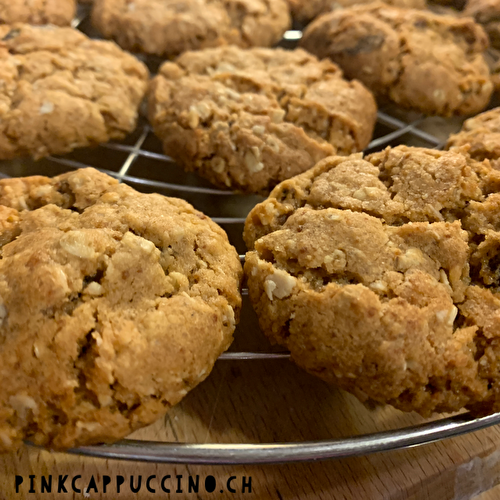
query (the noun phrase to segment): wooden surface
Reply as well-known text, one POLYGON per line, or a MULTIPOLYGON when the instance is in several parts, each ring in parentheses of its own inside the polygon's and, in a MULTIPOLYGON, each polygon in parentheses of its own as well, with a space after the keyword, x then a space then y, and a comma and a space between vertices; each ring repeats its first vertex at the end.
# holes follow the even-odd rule
POLYGON ((497 486, 475 497, 474 500, 499 500, 500 498, 500 485, 497 486))
MULTIPOLYGON (((0 500, 19 498, 190 498, 201 499, 210 498, 301 499, 397 500, 402 499, 465 500, 488 490, 500 481, 500 428, 496 427, 447 441, 402 451, 384 453, 361 458, 305 464, 252 467, 234 466, 215 467, 211 466, 157 465, 83 458, 24 447, 15 455, 0 456, 0 500), (83 476, 79 484, 88 485, 91 477, 95 478, 99 493, 92 491, 87 495, 70 493, 40 493, 40 476, 50 474, 55 482, 58 475, 83 476), (139 494, 132 494, 128 486, 131 476, 160 476, 171 475, 173 479, 166 483, 175 492, 177 475, 183 475, 183 493, 164 494, 154 480, 155 495, 148 493, 143 486, 139 494), (225 482, 232 476, 238 477, 232 484, 241 488, 242 476, 251 477, 252 493, 228 493, 225 482), (200 493, 187 493, 189 474, 200 477, 200 493), (206 493, 203 486, 205 477, 213 474, 217 481, 216 493, 206 493), (112 481, 106 494, 102 493, 102 475, 109 475, 112 481), (124 476, 125 482, 118 497, 115 486, 117 474, 124 476), (29 474, 35 475, 36 494, 29 494, 29 474), (19 493, 15 492, 15 474, 25 477, 19 493)), ((219 361, 210 377, 190 394, 160 422, 135 434, 137 438, 189 442, 273 442, 327 439, 400 427, 422 422, 421 417, 401 413, 389 407, 368 410, 351 395, 335 389, 304 373, 286 360, 276 361, 219 361)), ((252 312, 245 306, 243 322, 232 350, 269 350, 269 346, 259 333, 252 312)))

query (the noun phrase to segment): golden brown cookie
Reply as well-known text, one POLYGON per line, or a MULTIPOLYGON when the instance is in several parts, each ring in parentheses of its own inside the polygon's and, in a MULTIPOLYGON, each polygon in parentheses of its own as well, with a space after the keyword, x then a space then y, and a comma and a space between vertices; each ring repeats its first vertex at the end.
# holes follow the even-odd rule
POLYGON ((0 24, 26 23, 34 25, 41 25, 50 24, 60 26, 69 26, 76 12, 76 0, 0 0, 0 24))
POLYGON ((239 287, 242 271, 238 256, 221 228, 184 201, 155 194, 142 194, 92 169, 83 169, 54 178, 32 177, 0 181, 0 452, 15 450, 23 440, 58 449, 116 440, 160 417, 208 375, 216 359, 230 345, 241 302, 239 287))
POLYGON ((481 161, 488 159, 493 168, 500 171, 500 108, 494 108, 465 121, 460 132, 451 136, 448 141, 446 147, 448 149, 465 146, 469 148, 468 153, 472 158, 481 161))
POLYGON ((93 4, 92 19, 94 24, 106 38, 112 38, 122 47, 128 50, 172 58, 186 51, 226 45, 237 45, 242 47, 271 46, 278 42, 291 23, 289 10, 286 0, 95 0, 93 4))
POLYGON ((35 27, 23 24, 0 25, 0 141, 0 160, 29 155, 38 158, 52 154, 64 154, 76 148, 94 145, 114 139, 120 139, 135 129, 138 116, 138 109, 146 91, 149 76, 146 67, 131 55, 124 52, 113 43, 88 39, 83 33, 71 28, 59 28, 51 26, 35 27))
POLYGON ((483 54, 489 43, 483 28, 471 19, 440 15, 416 9, 400 9, 378 2, 365 6, 352 7, 321 16, 306 28, 300 45, 320 57, 329 57, 341 67, 348 78, 357 78, 381 98, 388 99, 405 108, 413 109, 426 114, 447 116, 477 113, 487 107, 493 88, 483 54))
POLYGON ((468 0, 465 6, 464 15, 472 17, 483 26, 489 38, 491 46, 496 48, 500 48, 500 0, 468 0))
POLYGON ((249 249, 245 266, 251 300, 259 317, 261 327, 271 340, 288 348, 294 361, 309 372, 356 394, 360 399, 392 404, 399 409, 428 415, 434 412, 455 411, 465 407, 477 411, 498 411, 500 407, 500 321, 500 275, 498 267, 500 244, 500 194, 488 194, 496 175, 487 161, 479 164, 459 149, 446 152, 401 146, 365 157, 359 155, 327 158, 307 172, 278 185, 267 200, 255 207, 247 218, 244 236, 249 249))
POLYGON ((149 117, 156 135, 162 140, 164 151, 187 170, 194 170, 218 186, 246 192, 267 192, 280 181, 298 174, 314 166, 317 161, 332 154, 349 154, 363 149, 370 141, 376 117, 376 106, 372 94, 357 81, 347 82, 336 65, 326 60, 321 61, 302 50, 287 51, 282 49, 243 49, 229 47, 186 53, 173 63, 166 63, 160 69, 159 75, 152 82, 149 94, 149 117))
MULTIPOLYGON (((339 9, 370 3, 373 0, 286 0, 290 6, 293 19, 302 24, 306 24, 323 14, 339 9)), ((386 0, 384 3, 398 7, 422 9, 426 9, 426 0, 386 0)))

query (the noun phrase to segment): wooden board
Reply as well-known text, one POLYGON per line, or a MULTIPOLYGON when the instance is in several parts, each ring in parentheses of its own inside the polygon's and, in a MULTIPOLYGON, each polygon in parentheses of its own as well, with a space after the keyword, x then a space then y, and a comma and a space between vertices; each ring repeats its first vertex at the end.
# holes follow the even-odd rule
MULTIPOLYGON (((469 435, 422 447, 352 459, 303 464, 263 466, 195 466, 146 464, 84 458, 38 450, 25 447, 16 454, 0 456, 0 500, 19 498, 193 498, 197 499, 214 498, 298 499, 397 500, 465 500, 491 488, 500 481, 500 427, 495 427, 469 435), (93 475, 99 493, 91 490, 87 496, 71 492, 58 494, 55 485, 52 494, 41 493, 41 475, 52 475, 55 482, 59 475, 82 476, 75 485, 88 485, 93 475), (139 474, 144 482, 150 474, 158 477, 151 483, 157 494, 148 493, 143 485, 139 494, 132 494, 128 485, 132 475, 136 485, 139 474), (188 492, 188 475, 200 476, 199 494, 188 492), (204 479, 211 475, 217 479, 217 491, 211 494, 205 492, 204 479), (241 493, 242 476, 251 477, 252 492, 241 493), (164 484, 173 491, 170 495, 162 492, 157 480, 167 475, 172 477, 164 484), (239 493, 228 492, 226 482, 231 476, 237 476, 230 486, 239 486, 239 493), (118 497, 116 493, 116 479, 118 475, 124 476, 125 482, 118 497), (111 481, 106 494, 102 492, 103 476, 109 476, 111 481), (16 495, 15 475, 23 475, 24 481, 16 495), (177 475, 182 475, 182 493, 175 493, 177 475), (30 475, 35 475, 35 494, 29 494, 30 475)), ((161 421, 134 434, 141 439, 204 443, 209 442, 232 443, 299 441, 334 438, 406 426, 422 422, 422 418, 384 407, 368 410, 351 395, 333 388, 300 370, 286 360, 264 361, 219 361, 210 377, 189 395, 161 421)), ((252 312, 246 303, 242 323, 232 350, 271 349, 259 332, 252 312)))
POLYGON ((500 499, 500 485, 499 485, 481 494, 474 498, 474 500, 496 500, 500 499))

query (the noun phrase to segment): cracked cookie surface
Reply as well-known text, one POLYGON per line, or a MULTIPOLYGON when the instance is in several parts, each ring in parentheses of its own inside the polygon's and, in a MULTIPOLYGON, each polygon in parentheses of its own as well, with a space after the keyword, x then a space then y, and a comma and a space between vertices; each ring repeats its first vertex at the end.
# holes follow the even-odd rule
POLYGON ((39 158, 52 154, 64 154, 76 148, 95 145, 114 139, 121 139, 136 128, 139 106, 146 92, 149 74, 145 66, 131 55, 124 52, 111 42, 91 40, 82 33, 71 28, 59 28, 51 26, 35 27, 23 24, 0 25, 0 78, 3 84, 0 88, 0 159, 8 159, 20 156, 31 156, 39 158))
POLYGON ((138 192, 93 169, 84 169, 53 178, 33 177, 0 181, 0 451, 13 451, 25 440, 58 449, 92 443, 116 440, 160 417, 208 375, 216 359, 230 345, 241 304, 239 288, 242 271, 238 256, 220 227, 182 200, 138 192))
POLYGON ((0 24, 25 23, 36 25, 52 24, 59 26, 69 26, 76 12, 76 4, 75 0, 0 0, 0 24))
POLYGON ((376 118, 376 104, 370 92, 357 81, 347 82, 338 67, 327 60, 321 61, 302 50, 286 51, 282 49, 243 49, 229 47, 186 53, 172 63, 165 63, 151 83, 148 100, 150 121, 157 136, 162 140, 164 151, 187 170, 194 170, 218 186, 246 192, 267 192, 279 182, 311 168, 321 159, 332 154, 349 154, 363 149, 370 141, 376 118))
POLYGON ((245 266, 250 296, 262 329, 271 340, 288 348, 294 361, 309 372, 353 393, 361 399, 387 403, 405 411, 416 411, 426 416, 434 412, 456 411, 465 407, 477 412, 491 412, 500 410, 500 378, 498 368, 500 352, 500 276, 498 254, 500 247, 500 200, 498 174, 487 161, 477 162, 468 156, 465 149, 446 152, 401 146, 365 157, 361 155, 327 158, 307 172, 278 185, 266 201, 256 206, 247 218, 244 235, 248 249, 245 266))
MULTIPOLYGON (((292 17, 300 23, 304 24, 308 23, 317 17, 323 14, 328 13, 334 10, 370 3, 370 0, 287 0, 290 6, 292 17)), ((422 9, 426 9, 426 0, 386 0, 386 5, 393 5, 398 7, 422 9)))
POLYGON ((468 153, 471 157, 479 161, 488 159, 495 170, 500 170, 500 108, 495 108, 478 115, 465 121, 460 132, 456 134, 451 135, 446 145, 447 149, 465 146, 469 148, 468 153))
POLYGON ((341 67, 348 78, 358 78, 380 98, 389 100, 403 107, 416 110, 426 114, 446 116, 473 114, 485 108, 489 101, 493 88, 488 67, 484 57, 484 52, 488 46, 487 36, 482 27, 469 18, 459 18, 452 16, 443 16, 416 9, 400 9, 377 2, 367 6, 352 7, 321 16, 306 28, 300 45, 320 57, 329 57, 341 67))
POLYGON ((106 38, 112 38, 124 49, 172 58, 186 51, 226 45, 235 45, 243 47, 264 46, 271 46, 279 42, 291 23, 289 10, 286 0, 94 0, 92 18, 94 24, 106 38))

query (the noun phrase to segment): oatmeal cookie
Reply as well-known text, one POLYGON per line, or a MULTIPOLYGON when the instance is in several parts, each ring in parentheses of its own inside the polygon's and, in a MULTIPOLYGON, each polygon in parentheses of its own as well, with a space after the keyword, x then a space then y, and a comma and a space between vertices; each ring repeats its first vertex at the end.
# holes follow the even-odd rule
POLYGON ((41 25, 50 24, 60 26, 69 26, 76 12, 76 0, 0 0, 0 24, 25 23, 36 25, 41 25))
POLYGON ((184 201, 155 194, 142 194, 92 169, 84 169, 53 178, 33 177, 0 181, 0 451, 13 451, 25 440, 56 449, 116 440, 160 417, 208 375, 216 359, 230 345, 241 302, 239 287, 242 271, 238 256, 221 228, 184 201))
POLYGON ((357 78, 382 99, 388 99, 403 107, 416 110, 426 114, 443 116, 473 114, 479 112, 488 104, 493 88, 484 54, 489 42, 483 28, 471 19, 440 15, 415 9, 401 9, 380 3, 373 4, 349 8, 323 15, 307 27, 300 45, 320 57, 329 57, 341 67, 348 78, 357 78))
MULTIPOLYGON (((370 3, 371 0, 287 0, 290 8, 293 19, 302 24, 307 24, 315 18, 323 14, 336 10, 363 4, 370 3)), ((387 0, 383 3, 400 7, 422 9, 426 9, 426 0, 387 0)))
POLYGON ((226 45, 235 45, 243 47, 271 46, 278 42, 291 23, 290 13, 286 0, 95 0, 93 4, 92 19, 94 24, 106 38, 114 39, 120 46, 128 50, 172 58, 186 51, 226 45))
POLYGON ((500 108, 495 108, 465 121, 461 131, 457 134, 450 136, 446 146, 447 149, 466 146, 468 147, 468 154, 473 158, 479 161, 488 159, 493 168, 500 171, 500 108))
POLYGON ((326 158, 312 169, 277 186, 266 201, 256 206, 247 218, 244 237, 249 249, 245 264, 250 296, 263 330, 272 341, 288 348, 294 361, 309 372, 354 393, 362 400, 370 399, 424 415, 467 408, 479 412, 500 410, 500 275, 498 271, 498 253, 500 249, 500 194, 487 194, 496 175, 488 162, 476 162, 462 150, 440 151, 400 146, 364 158, 360 155, 326 158))
POLYGON ((484 28, 489 38, 491 46, 496 48, 500 48, 500 0, 468 0, 465 6, 464 15, 469 16, 474 18, 476 22, 481 24, 484 28))
POLYGON ((28 155, 38 158, 52 154, 64 154, 76 148, 94 145, 114 139, 121 139, 135 128, 138 116, 138 108, 146 92, 149 74, 146 67, 132 56, 124 52, 111 42, 91 40, 82 33, 71 28, 59 28, 51 26, 35 27, 23 24, 0 25, 0 141, 0 160, 28 155))
POLYGON ((363 149, 369 143, 376 118, 376 104, 370 92, 357 81, 347 82, 336 65, 326 60, 321 61, 302 50, 287 51, 282 49, 241 49, 234 46, 186 53, 174 62, 164 64, 151 85, 149 95, 149 117, 156 135, 162 140, 164 151, 186 169, 196 171, 218 186, 246 192, 267 192, 279 182, 313 167, 320 159, 333 154, 349 154, 363 149))

